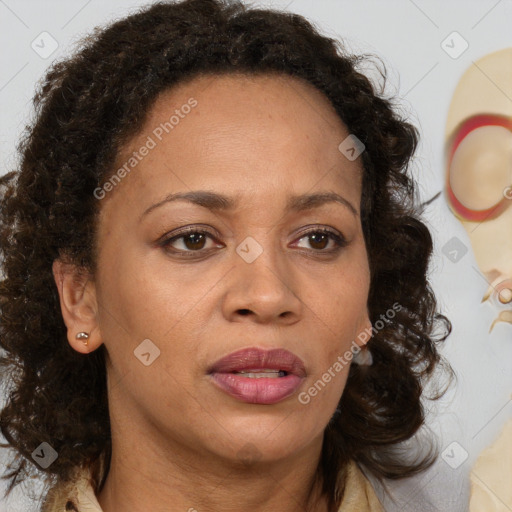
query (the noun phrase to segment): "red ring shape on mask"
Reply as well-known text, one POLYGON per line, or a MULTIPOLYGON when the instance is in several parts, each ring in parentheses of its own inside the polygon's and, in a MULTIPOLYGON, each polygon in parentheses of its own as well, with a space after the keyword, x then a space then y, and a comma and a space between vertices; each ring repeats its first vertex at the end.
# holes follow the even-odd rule
POLYGON ((450 168, 455 151, 464 138, 472 131, 483 126, 503 126, 512 132, 512 119, 501 116, 488 114, 483 114, 471 117, 465 120, 455 134, 449 153, 448 160, 446 178, 446 189, 449 200, 454 211, 461 217, 467 220, 475 222, 480 222, 498 217, 507 206, 508 199, 504 197, 497 203, 489 208, 482 210, 474 210, 465 206, 458 200, 453 191, 450 184, 450 168))

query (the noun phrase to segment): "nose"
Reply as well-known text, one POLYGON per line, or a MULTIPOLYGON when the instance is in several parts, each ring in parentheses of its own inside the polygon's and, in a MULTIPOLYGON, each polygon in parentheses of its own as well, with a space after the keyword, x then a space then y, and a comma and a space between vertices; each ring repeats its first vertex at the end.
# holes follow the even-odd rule
POLYGON ((297 322, 301 317, 305 306, 300 294, 298 278, 291 268, 286 265, 285 256, 277 249, 270 249, 270 241, 265 246, 261 245, 262 252, 253 260, 244 257, 243 252, 234 253, 234 266, 226 277, 227 281, 227 286, 223 304, 224 315, 231 321, 250 321, 263 324, 277 322, 281 325, 288 325, 297 322))

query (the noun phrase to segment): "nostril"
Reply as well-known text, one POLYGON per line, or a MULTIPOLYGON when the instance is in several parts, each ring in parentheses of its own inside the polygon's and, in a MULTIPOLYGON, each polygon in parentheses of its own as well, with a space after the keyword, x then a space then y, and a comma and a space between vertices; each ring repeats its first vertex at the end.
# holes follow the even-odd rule
POLYGON ((238 311, 240 312, 239 313, 244 316, 245 316, 249 314, 250 314, 250 310, 246 309, 242 309, 238 311))

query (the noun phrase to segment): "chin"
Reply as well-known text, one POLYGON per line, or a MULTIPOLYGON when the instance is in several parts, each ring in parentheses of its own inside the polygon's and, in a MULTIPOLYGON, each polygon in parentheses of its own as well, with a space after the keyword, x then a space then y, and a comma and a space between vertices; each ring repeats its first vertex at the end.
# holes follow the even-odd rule
MULTIPOLYGON (((226 458, 246 464, 252 464, 260 462, 276 462, 290 457, 305 449, 323 435, 323 432, 307 436, 307 431, 303 423, 299 425, 288 423, 282 418, 277 422, 258 422, 258 425, 249 425, 245 422, 238 422, 236 429, 227 426, 223 436, 224 442, 217 442, 213 448, 218 454, 220 449, 226 458), (232 437, 225 432, 237 432, 232 437)), ((217 437, 216 441, 220 441, 217 437)))

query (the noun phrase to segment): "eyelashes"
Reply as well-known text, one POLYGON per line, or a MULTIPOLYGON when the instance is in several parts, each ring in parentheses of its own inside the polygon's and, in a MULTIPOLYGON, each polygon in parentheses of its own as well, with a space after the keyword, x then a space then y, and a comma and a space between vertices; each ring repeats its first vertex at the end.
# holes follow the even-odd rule
MULTIPOLYGON (((207 229, 196 227, 190 227, 180 231, 172 236, 165 236, 158 242, 158 246, 173 254, 188 257, 199 255, 212 251, 212 249, 204 247, 208 240, 216 241, 218 236, 207 229), (182 249, 173 246, 177 241, 181 241, 182 249)), ((342 234, 336 231, 323 227, 315 227, 301 233, 296 240, 300 242, 306 238, 306 243, 311 244, 312 249, 303 249, 308 252, 321 255, 336 254, 343 248, 347 246, 348 242, 342 234), (334 246, 329 249, 326 249, 331 241, 334 246)))
POLYGON ((175 242, 182 239, 200 245, 202 241, 206 241, 207 239, 214 240, 216 239, 216 235, 205 229, 199 228, 188 228, 175 236, 164 238, 159 245, 164 248, 173 252, 191 252, 195 253, 204 251, 203 247, 195 248, 198 250, 182 250, 171 247, 175 242))

